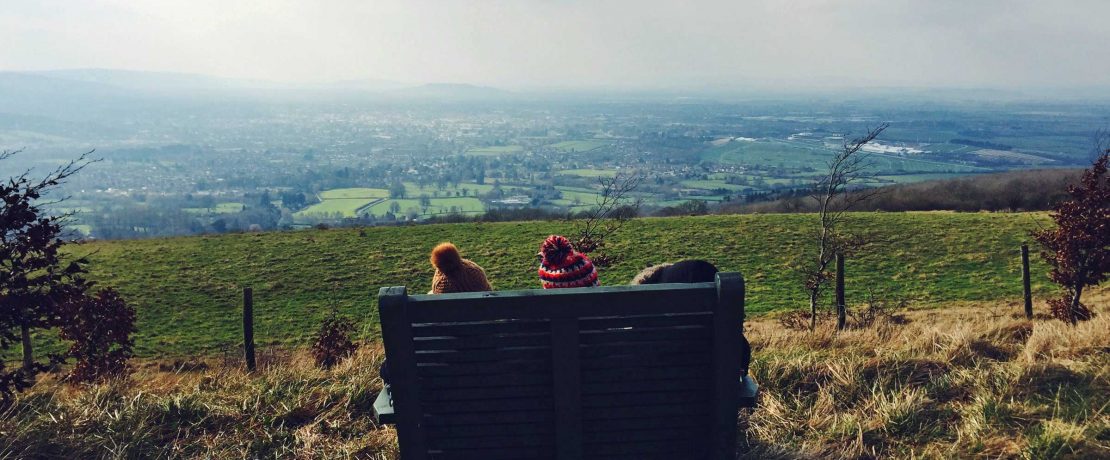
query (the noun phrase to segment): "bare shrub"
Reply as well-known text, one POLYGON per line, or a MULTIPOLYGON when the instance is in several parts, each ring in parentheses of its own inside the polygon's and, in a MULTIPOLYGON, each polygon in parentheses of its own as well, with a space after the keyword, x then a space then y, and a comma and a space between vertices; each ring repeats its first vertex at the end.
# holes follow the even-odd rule
POLYGON ((641 172, 631 174, 619 174, 611 178, 599 178, 602 189, 597 196, 595 206, 573 217, 577 217, 573 222, 576 239, 572 243, 578 252, 589 254, 594 265, 601 267, 607 267, 619 262, 619 256, 606 252, 606 238, 618 231, 627 222, 638 215, 643 200, 630 195, 646 178, 641 172))
POLYGON ((330 315, 326 318, 317 334, 311 350, 311 354, 315 360, 316 365, 322 368, 329 369, 351 356, 357 349, 357 345, 351 341, 350 337, 354 330, 355 326, 353 321, 339 315, 337 310, 333 310, 330 315))

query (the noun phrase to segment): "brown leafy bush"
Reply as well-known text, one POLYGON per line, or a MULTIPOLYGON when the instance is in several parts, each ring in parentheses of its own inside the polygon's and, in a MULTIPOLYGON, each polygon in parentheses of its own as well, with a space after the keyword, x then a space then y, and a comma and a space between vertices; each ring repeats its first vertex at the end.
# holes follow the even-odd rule
POLYGON ((94 295, 73 300, 62 305, 62 324, 60 328, 60 336, 65 340, 72 341, 67 356, 77 359, 75 365, 69 376, 71 380, 81 382, 94 382, 121 375, 127 371, 127 362, 132 356, 133 340, 131 336, 136 330, 135 324, 136 315, 135 310, 124 301, 115 290, 108 288, 101 290, 94 295))
POLYGON ((1096 158, 1090 169, 1085 170, 1079 184, 1068 187, 1069 198, 1059 203, 1051 216, 1057 227, 1033 232, 1033 236, 1043 248, 1042 255, 1052 268, 1050 278, 1066 290, 1064 297, 1050 302, 1054 316, 1073 325, 1078 321, 1085 321, 1091 318, 1091 311, 1080 302, 1084 288, 1097 285, 1110 275, 1110 174, 1107 174, 1110 161, 1110 148, 1096 158))
POLYGON ((1047 300, 1048 304, 1054 318, 1067 322, 1078 321, 1086 321, 1092 318, 1092 313, 1088 307, 1081 302, 1072 304, 1072 294, 1066 294, 1062 297, 1047 300))
POLYGON ((357 349, 357 345, 351 341, 350 336, 354 329, 354 323, 350 319, 339 316, 337 311, 333 311, 325 320, 317 334, 313 345, 311 349, 311 353, 317 365, 326 369, 330 369, 352 355, 357 349))

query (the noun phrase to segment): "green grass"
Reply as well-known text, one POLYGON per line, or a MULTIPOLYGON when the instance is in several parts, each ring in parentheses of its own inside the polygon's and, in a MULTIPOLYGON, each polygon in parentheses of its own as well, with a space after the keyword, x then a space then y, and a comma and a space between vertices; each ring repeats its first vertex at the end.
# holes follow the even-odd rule
POLYGON ((524 147, 519 145, 509 145, 505 146, 497 146, 475 147, 469 148, 466 152, 467 155, 496 156, 499 155, 520 153, 524 151, 524 147))
POLYGON ((183 208, 183 211, 193 214, 232 214, 240 212, 244 209, 245 205, 241 203, 233 202, 228 202, 224 203, 219 203, 211 208, 183 208))
POLYGON ((594 140, 573 140, 571 141, 564 141, 549 145, 548 147, 564 152, 585 152, 595 150, 610 145, 610 143, 606 141, 594 140))
POLYGON ((338 199, 375 198, 389 198, 389 191, 384 189, 366 188, 344 188, 342 189, 334 189, 320 192, 319 196, 321 200, 338 199))
MULTIPOLYGON (((823 169, 833 154, 832 150, 821 144, 798 141, 760 140, 732 142, 721 146, 708 149, 701 154, 702 160, 718 163, 765 167, 782 167, 792 169, 807 167, 823 169)), ((873 165, 870 170, 881 173, 905 173, 972 172, 982 169, 964 165, 875 154, 869 156, 869 162, 873 165)))
POLYGON ((484 207, 481 201, 476 198, 463 198, 431 198, 429 207, 426 214, 424 214, 419 199, 408 199, 386 200, 374 205, 368 211, 376 217, 382 217, 389 211, 393 203, 397 203, 400 208, 399 215, 406 215, 410 209, 415 209, 417 213, 423 215, 431 215, 449 213, 453 205, 462 213, 478 213, 484 211, 484 207))
MULTIPOLYGON (((103 285, 117 288, 138 310, 137 352, 143 356, 210 353, 240 341, 240 289, 250 285, 255 291, 256 335, 258 342, 303 345, 333 305, 361 322, 363 336, 376 334, 375 296, 380 287, 402 285, 417 293, 429 290, 432 271, 426 256, 439 241, 453 241, 468 256, 485 268, 495 289, 538 288, 534 267, 536 247, 548 234, 572 232, 569 223, 523 222, 317 230, 90 243, 71 247, 70 251, 91 256, 92 277, 103 285)), ((914 299, 919 306, 951 301, 1017 298, 1021 292, 1017 250, 1029 230, 1046 220, 1042 214, 875 213, 853 215, 853 227, 878 233, 890 243, 848 260, 848 298, 858 302, 870 287, 914 299)), ((802 307, 807 302, 788 265, 807 239, 813 215, 753 215, 636 219, 610 239, 611 251, 623 257, 618 264, 600 272, 603 285, 626 284, 638 270, 650 264, 689 258, 705 258, 725 270, 741 271, 748 280, 748 312, 761 312, 802 307)), ((1041 294, 1050 289, 1043 264, 1034 258, 1034 289, 1041 294)))
POLYGON ((316 204, 310 206, 294 214, 294 219, 329 218, 338 213, 338 214, 344 217, 356 217, 359 210, 373 203, 381 201, 383 198, 352 198, 348 199, 328 199, 316 204))
POLYGON ((704 190, 710 190, 723 189, 731 191, 742 191, 752 189, 752 187, 748 186, 733 184, 729 184, 723 180, 685 180, 680 183, 685 187, 704 190))
POLYGON ((582 177, 593 178, 603 177, 610 178, 615 177, 619 171, 607 169, 568 169, 566 170, 557 171, 557 174, 564 175, 570 175, 582 177))
MULTIPOLYGON (((438 192, 440 196, 447 197, 447 195, 454 196, 455 192, 460 192, 466 188, 469 197, 473 197, 479 194, 485 194, 491 191, 494 187, 492 180, 485 184, 467 183, 460 183, 457 187, 450 185, 445 186, 442 190, 433 184, 427 184, 422 188, 415 182, 404 182, 406 198, 418 199, 422 195, 427 195, 431 198, 434 193, 438 192)), ((512 188, 512 186, 502 184, 502 188, 507 190, 512 188)))

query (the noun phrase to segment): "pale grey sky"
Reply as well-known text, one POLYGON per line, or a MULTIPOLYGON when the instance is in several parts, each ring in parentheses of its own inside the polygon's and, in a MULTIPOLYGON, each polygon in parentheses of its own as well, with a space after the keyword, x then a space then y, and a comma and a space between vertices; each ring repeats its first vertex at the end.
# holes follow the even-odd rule
POLYGON ((965 86, 1001 87, 1110 85, 1110 0, 719 0, 697 1, 607 0, 494 1, 478 0, 247 0, 0 0, 0 70, 37 70, 90 67, 199 73, 219 76, 301 82, 372 78, 414 82, 461 82, 511 87, 574 86, 684 87, 785 83, 800 85, 965 86))

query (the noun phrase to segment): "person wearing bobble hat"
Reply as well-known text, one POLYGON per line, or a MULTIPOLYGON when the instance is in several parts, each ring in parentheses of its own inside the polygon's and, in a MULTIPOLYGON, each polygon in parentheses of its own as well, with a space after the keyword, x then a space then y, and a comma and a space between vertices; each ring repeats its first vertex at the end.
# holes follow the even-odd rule
MULTIPOLYGON (((493 290, 482 267, 467 259, 462 258, 456 246, 449 242, 442 242, 432 250, 430 257, 431 264, 435 270, 432 281, 432 288, 428 294, 440 294, 470 292, 480 292, 493 290)), ((387 361, 383 361, 379 368, 379 375, 387 387, 391 383, 390 374, 387 361)))
POLYGON ((574 250, 569 240, 565 237, 557 235, 550 235, 541 245, 539 254, 540 262, 538 273, 543 289, 561 288, 590 287, 599 286, 598 273, 592 262, 586 255, 574 250))
POLYGON ((433 250, 430 257, 431 264, 436 269, 432 281, 432 288, 429 294, 436 294, 492 291, 491 286, 482 267, 469 260, 462 258, 456 246, 449 242, 444 242, 436 246, 433 250))

